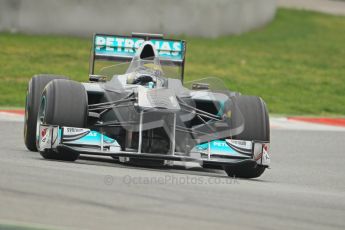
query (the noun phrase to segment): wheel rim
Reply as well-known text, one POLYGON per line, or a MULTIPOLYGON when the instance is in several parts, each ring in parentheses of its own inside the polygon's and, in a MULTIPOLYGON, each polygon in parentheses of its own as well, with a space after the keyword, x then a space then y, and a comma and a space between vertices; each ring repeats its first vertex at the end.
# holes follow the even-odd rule
POLYGON ((36 129, 36 143, 37 149, 39 149, 39 145, 40 129, 40 125, 44 124, 45 119, 46 103, 46 97, 44 96, 41 97, 41 102, 39 107, 39 111, 37 116, 36 129))

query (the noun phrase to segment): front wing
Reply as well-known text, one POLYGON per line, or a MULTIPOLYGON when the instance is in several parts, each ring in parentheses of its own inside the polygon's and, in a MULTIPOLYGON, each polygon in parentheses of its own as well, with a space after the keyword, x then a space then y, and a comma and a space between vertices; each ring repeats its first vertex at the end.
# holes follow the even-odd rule
POLYGON ((202 165, 204 164, 217 166, 234 165, 242 164, 252 168, 258 165, 269 167, 270 163, 270 158, 268 153, 269 147, 269 143, 260 141, 250 141, 230 139, 222 140, 214 140, 209 142, 196 145, 187 155, 186 153, 172 152, 167 154, 145 153, 133 151, 122 151, 119 143, 115 140, 99 132, 84 128, 64 127, 49 125, 41 125, 38 142, 40 152, 52 150, 58 152, 62 151, 67 152, 77 152, 81 154, 94 155, 113 156, 144 159, 156 159, 170 161, 198 162, 202 165))

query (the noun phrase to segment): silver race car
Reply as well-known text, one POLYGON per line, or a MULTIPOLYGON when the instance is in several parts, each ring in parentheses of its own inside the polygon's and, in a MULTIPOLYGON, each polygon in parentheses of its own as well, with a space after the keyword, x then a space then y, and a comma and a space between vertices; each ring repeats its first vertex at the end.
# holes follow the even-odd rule
POLYGON ((43 158, 71 161, 75 161, 80 154, 109 156, 128 163, 152 165, 172 165, 177 162, 195 162, 202 167, 224 169, 229 176, 248 178, 259 177, 270 164, 270 159, 268 153, 270 137, 269 119, 266 105, 260 97, 243 95, 225 89, 223 82, 216 78, 205 78, 188 82, 184 82, 184 72, 186 41, 164 39, 162 35, 137 33, 130 36, 121 36, 101 34, 94 34, 91 52, 89 82, 81 83, 70 80, 66 77, 53 75, 36 75, 29 82, 26 101, 24 136, 26 147, 32 151, 39 151, 43 158))

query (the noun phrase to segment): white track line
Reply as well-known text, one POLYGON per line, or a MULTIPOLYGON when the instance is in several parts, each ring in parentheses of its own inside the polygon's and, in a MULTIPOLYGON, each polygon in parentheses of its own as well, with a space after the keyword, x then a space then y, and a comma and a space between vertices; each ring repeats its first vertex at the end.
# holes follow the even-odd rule
POLYGON ((345 131, 345 127, 340 126, 336 126, 323 124, 319 124, 308 122, 292 120, 290 120, 285 117, 271 117, 270 120, 271 129, 295 130, 302 130, 323 131, 345 131))
MULTIPOLYGON (((301 130, 322 131, 340 131, 345 132, 345 127, 328 125, 312 123, 308 122, 298 121, 294 120, 290 120, 285 117, 271 117, 270 119, 270 123, 271 129, 284 130, 301 130)), ((25 121, 23 115, 6 112, 0 112, 0 121, 21 122, 25 121)))
POLYGON ((24 120, 24 116, 19 114, 12 113, 6 112, 0 112, 0 121, 6 121, 19 122, 23 122, 24 120))

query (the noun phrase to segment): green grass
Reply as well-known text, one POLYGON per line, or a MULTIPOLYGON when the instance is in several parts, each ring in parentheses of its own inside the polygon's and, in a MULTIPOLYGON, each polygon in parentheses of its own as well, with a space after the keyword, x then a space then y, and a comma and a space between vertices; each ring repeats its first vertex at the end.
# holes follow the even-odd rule
POLYGON ((19 225, 15 224, 1 224, 0 222, 0 229, 5 230, 43 230, 48 228, 38 228, 30 226, 19 225))
MULTIPOLYGON (((261 96, 267 103, 271 113, 282 114, 345 115, 345 17, 328 15, 304 11, 280 9, 274 21, 264 28, 238 36, 227 36, 214 39, 207 39, 191 37, 177 37, 187 40, 186 79, 195 79, 207 76, 216 76, 222 79, 229 89, 247 94, 261 96)), ((83 81, 88 80, 88 58, 91 44, 90 39, 56 36, 36 36, 0 33, 0 106, 24 106, 26 85, 31 76, 37 73, 53 73, 67 75, 76 80, 83 81)))

